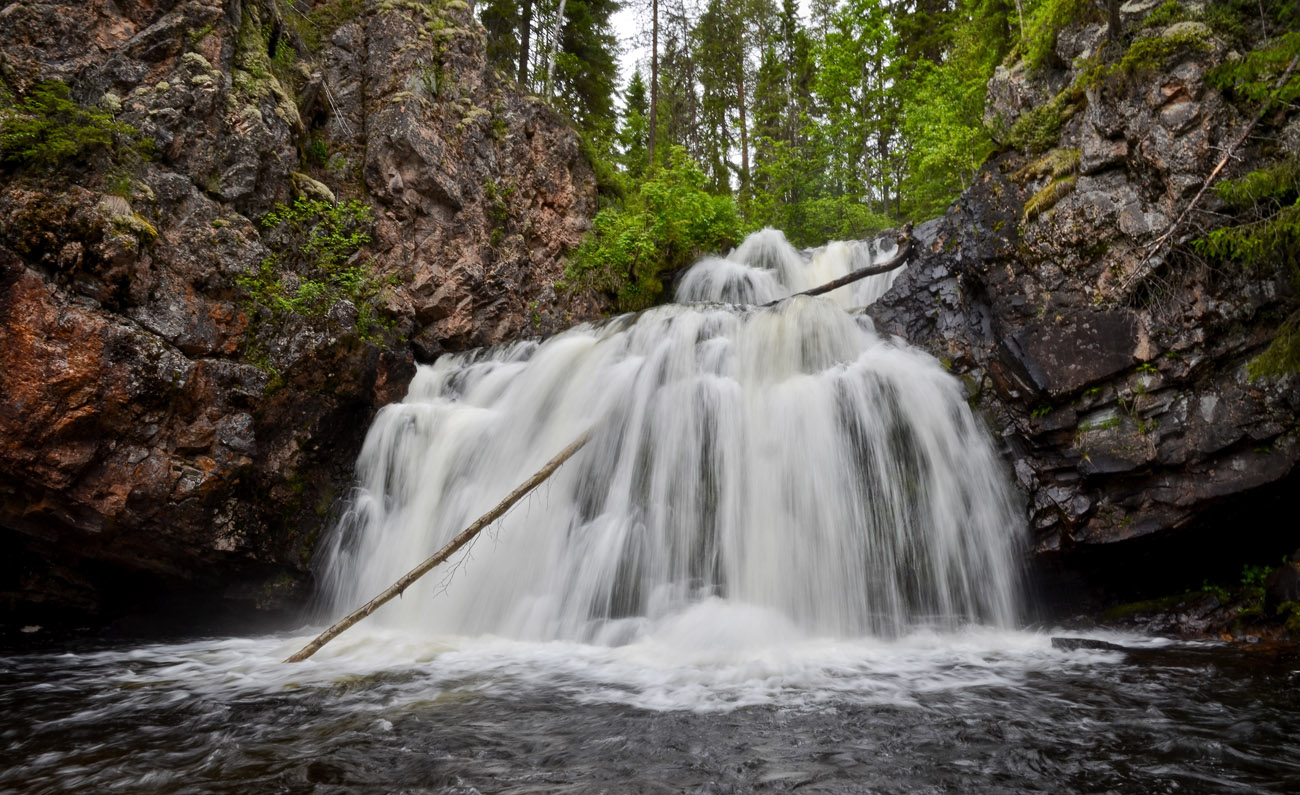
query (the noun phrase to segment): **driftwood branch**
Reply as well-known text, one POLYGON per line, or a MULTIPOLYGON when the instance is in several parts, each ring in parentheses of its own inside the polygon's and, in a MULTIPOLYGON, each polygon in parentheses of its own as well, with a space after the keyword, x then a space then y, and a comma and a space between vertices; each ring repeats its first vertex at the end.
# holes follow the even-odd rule
POLYGON ((844 276, 808 290, 764 304, 763 306, 772 306, 790 298, 801 296, 818 296, 860 280, 869 276, 882 274, 896 269, 904 265, 910 253, 912 243, 911 230, 913 226, 909 223, 902 228, 896 238, 898 248, 894 256, 884 263, 855 270, 844 276))
POLYGON ((1271 92, 1269 98, 1256 116, 1238 136, 1211 173, 1207 176, 1199 190, 1185 209, 1163 234, 1150 245, 1147 252, 1134 270, 1121 285, 1121 291, 1125 292, 1132 286, 1146 276, 1149 271, 1148 262, 1170 239, 1192 211, 1213 182, 1258 124, 1272 107, 1274 95, 1284 87, 1300 59, 1300 55, 1296 55, 1291 61, 1271 92))
POLYGON ((411 570, 386 590, 344 618, 335 623, 300 650, 286 659, 286 663, 300 662, 310 657, 327 643, 395 597, 400 595, 418 579, 451 556, 507 511, 517 502, 551 475, 590 440, 592 432, 588 431, 545 464, 538 472, 517 487, 495 507, 470 525, 436 553, 411 570))

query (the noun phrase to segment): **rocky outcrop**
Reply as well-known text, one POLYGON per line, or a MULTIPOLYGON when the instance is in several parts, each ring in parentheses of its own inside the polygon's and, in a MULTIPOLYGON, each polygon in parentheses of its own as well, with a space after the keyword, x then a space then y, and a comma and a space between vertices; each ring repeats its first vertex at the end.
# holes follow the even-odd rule
MULTIPOLYGON (((916 230, 924 250, 872 312, 881 328, 930 349, 959 375, 1007 451, 1039 557, 1108 572, 1109 586, 1131 589, 1143 576, 1121 583, 1141 566, 1156 589, 1184 557, 1198 557, 1197 567, 1219 559, 1266 553, 1270 559, 1295 545, 1287 530, 1254 508, 1295 481, 1300 378, 1249 379, 1245 365, 1265 348, 1296 299, 1284 268, 1222 267, 1198 259, 1185 244, 1151 248, 1189 203, 1254 109, 1235 107, 1206 81, 1206 71, 1225 57, 1226 47, 1207 30, 1181 28, 1144 34, 1196 45, 1172 48, 1168 60, 1089 80, 1082 67, 1045 77, 1049 90, 1028 86, 1014 69, 998 76, 991 116, 1010 126, 1032 106, 1033 93, 1075 92, 1077 100, 1058 95, 1061 131, 1056 148, 1038 157, 1008 150, 992 160, 947 215, 916 230)), ((1216 223, 1217 200, 1210 194, 1174 243, 1202 234, 1216 223)), ((1105 31, 1094 25, 1066 32, 1057 47, 1103 46, 1105 31)), ((1260 167, 1259 148, 1253 148, 1231 166, 1229 176, 1260 167)), ((1062 52, 1065 64, 1080 53, 1062 52)))
POLYGON ((314 538, 351 475, 351 464, 375 408, 402 395, 416 358, 554 329, 600 313, 596 298, 557 294, 554 284, 594 213, 595 183, 572 131, 538 100, 520 95, 486 64, 481 31, 462 2, 406 3, 346 0, 289 4, 266 0, 128 2, 20 2, 0 9, 0 88, 15 98, 48 80, 67 84, 73 101, 137 130, 130 145, 152 144, 148 159, 120 149, 99 150, 51 168, 14 158, 0 167, 0 509, 0 623, 106 619, 124 612, 201 599, 266 608, 289 604, 301 595, 314 538), (251 279, 276 251, 261 217, 295 195, 317 200, 356 199, 373 209, 370 240, 354 258, 378 285, 379 332, 358 326, 359 307, 341 299, 319 313, 258 310, 251 279))

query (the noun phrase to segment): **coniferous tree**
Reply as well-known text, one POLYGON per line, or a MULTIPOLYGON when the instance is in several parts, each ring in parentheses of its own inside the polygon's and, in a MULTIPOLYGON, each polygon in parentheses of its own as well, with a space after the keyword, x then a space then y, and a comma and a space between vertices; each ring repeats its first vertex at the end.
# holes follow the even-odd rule
POLYGON ((701 92, 700 103, 703 132, 703 150, 698 158, 705 168, 711 191, 730 192, 731 182, 730 153, 739 143, 739 108, 743 102, 743 23, 738 5, 730 0, 710 0, 692 32, 692 49, 698 68, 698 76, 701 92))
POLYGON ((633 73, 625 97, 625 107, 623 121, 619 131, 618 142, 621 150, 620 161, 628 176, 636 180, 644 176, 649 163, 649 104, 645 82, 639 70, 633 73))
POLYGON ((611 15, 619 8, 616 0, 565 0, 563 22, 559 41, 555 43, 553 85, 548 88, 558 105, 565 109, 580 129, 604 136, 612 135, 614 116, 613 97, 617 75, 617 44, 610 22, 611 15))
POLYGON ((481 6, 480 19, 486 31, 486 46, 488 58, 493 65, 512 75, 516 74, 518 69, 520 42, 519 38, 520 18, 520 7, 517 0, 488 0, 481 6))

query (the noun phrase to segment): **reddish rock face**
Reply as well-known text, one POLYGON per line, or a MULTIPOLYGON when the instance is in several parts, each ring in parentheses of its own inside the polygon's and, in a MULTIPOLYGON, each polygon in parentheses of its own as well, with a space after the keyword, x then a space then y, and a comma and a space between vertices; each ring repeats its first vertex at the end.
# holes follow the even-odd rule
POLYGON ((601 313, 596 297, 558 293, 554 284, 594 213, 595 183, 571 130, 538 101, 517 95, 485 62, 481 31, 460 4, 443 12, 441 36, 431 39, 419 12, 374 4, 322 34, 315 52, 278 15, 277 4, 260 0, 215 4, 193 1, 161 3, 21 3, 0 9, 0 83, 16 96, 39 80, 62 80, 80 104, 106 109, 154 142, 151 160, 126 163, 105 152, 52 170, 9 164, 0 174, 0 533, 0 624, 94 620, 199 599, 251 609, 292 606, 304 592, 312 546, 351 479, 351 465, 374 410, 403 395, 415 358, 554 330, 601 313), (290 317, 269 330, 254 320, 240 277, 257 269, 269 253, 259 219, 297 192, 359 199, 374 208, 373 240, 360 255, 371 262, 393 330, 383 339, 364 339, 355 326, 356 308, 344 302, 321 317, 290 317), (269 72, 268 30, 295 53, 291 88, 269 72), (304 157, 311 146, 324 147, 327 157, 304 157))

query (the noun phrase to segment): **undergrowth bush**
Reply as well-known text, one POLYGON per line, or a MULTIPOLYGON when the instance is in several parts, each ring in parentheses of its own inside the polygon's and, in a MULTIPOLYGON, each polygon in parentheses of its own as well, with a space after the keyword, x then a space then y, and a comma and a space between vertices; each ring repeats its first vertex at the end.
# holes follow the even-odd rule
POLYGON ((10 108, 0 109, 0 160, 9 166, 54 169, 64 165, 84 163, 96 154, 105 153, 117 161, 138 161, 152 150, 152 140, 140 138, 138 130, 131 125, 118 121, 106 110, 82 105, 72 100, 69 87, 62 82, 50 80, 36 83, 10 108))
POLYGON ((563 287, 570 289, 594 289, 613 295, 619 311, 634 311, 653 305, 663 293, 661 275, 690 265, 703 253, 721 251, 736 244, 740 236, 740 223, 735 203, 730 197, 712 195, 704 189, 705 177, 699 166, 679 147, 673 147, 665 164, 625 198, 623 206, 603 209, 594 218, 592 231, 566 265, 563 287))

